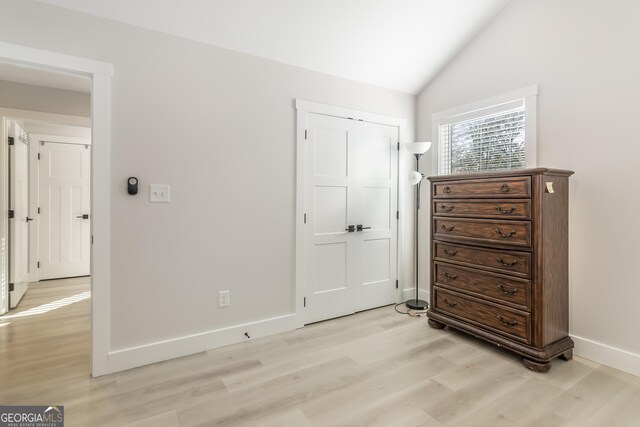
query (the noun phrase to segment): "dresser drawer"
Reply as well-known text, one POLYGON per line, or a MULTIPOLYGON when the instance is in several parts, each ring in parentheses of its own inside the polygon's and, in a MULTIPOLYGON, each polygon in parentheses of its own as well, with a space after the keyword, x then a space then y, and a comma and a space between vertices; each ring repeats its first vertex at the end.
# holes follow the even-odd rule
POLYGON ((498 218, 521 219, 527 220, 531 218, 531 201, 526 199, 522 200, 506 200, 502 199, 484 200, 466 199, 468 200, 446 200, 434 201, 432 207, 432 211, 434 215, 443 216, 459 216, 481 218, 498 218))
POLYGON ((484 179, 455 180, 449 181, 437 182, 433 184, 432 195, 433 198, 531 198, 531 176, 519 177, 484 179))
POLYGON ((434 276, 436 285, 470 294, 477 297, 489 300, 523 310, 530 311, 530 305, 531 297, 530 293, 531 287, 531 282, 527 280, 481 271, 445 263, 434 262, 435 269, 434 276))
POLYGON ((531 247, 531 222, 527 221, 509 221, 434 217, 434 238, 442 240, 474 243, 495 244, 511 246, 527 247, 531 247))
POLYGON ((526 343, 530 343, 530 322, 531 318, 529 313, 507 308, 490 302, 480 300, 476 298, 464 295, 460 293, 446 290, 436 286, 434 289, 434 309, 447 314, 477 325, 483 328, 492 330, 506 336, 526 343))
POLYGON ((434 259, 438 261, 445 261, 468 266, 477 267, 487 270, 501 273, 505 273, 527 278, 531 278, 531 255, 530 253, 507 250, 481 248, 434 241, 434 259))

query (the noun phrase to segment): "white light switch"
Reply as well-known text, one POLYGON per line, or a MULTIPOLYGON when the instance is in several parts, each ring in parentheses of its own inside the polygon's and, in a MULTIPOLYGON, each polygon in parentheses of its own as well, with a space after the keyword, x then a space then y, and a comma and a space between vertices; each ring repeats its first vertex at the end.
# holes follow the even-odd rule
POLYGON ((169 193, 170 189, 169 185, 165 185, 151 184, 150 187, 150 202, 164 203, 168 203, 170 200, 169 193))

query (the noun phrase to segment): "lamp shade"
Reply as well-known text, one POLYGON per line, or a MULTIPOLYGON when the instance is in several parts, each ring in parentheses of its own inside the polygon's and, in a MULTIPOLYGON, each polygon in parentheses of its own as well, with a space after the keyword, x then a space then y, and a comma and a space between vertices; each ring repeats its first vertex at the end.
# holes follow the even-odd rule
POLYGON ((411 185, 415 185, 419 183, 423 178, 423 174, 417 171, 411 171, 409 174, 408 178, 411 185))
POLYGON ((423 154, 429 150, 431 146, 432 142, 412 142, 410 143, 406 143, 405 145, 408 151, 413 154, 423 154))

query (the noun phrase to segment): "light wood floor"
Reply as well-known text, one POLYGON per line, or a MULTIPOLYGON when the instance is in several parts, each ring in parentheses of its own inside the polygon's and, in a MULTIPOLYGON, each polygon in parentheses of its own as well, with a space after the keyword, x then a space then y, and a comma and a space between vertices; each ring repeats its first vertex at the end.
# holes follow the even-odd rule
POLYGON ((293 426, 640 426, 640 379, 577 357, 572 362, 555 361, 549 374, 536 374, 525 370, 516 356, 458 333, 429 329, 424 318, 412 318, 395 313, 391 306, 313 325, 300 330, 94 379, 89 377, 89 299, 41 306, 88 291, 88 279, 73 279, 33 284, 18 309, 0 319, 0 404, 64 404, 67 426, 293 426))

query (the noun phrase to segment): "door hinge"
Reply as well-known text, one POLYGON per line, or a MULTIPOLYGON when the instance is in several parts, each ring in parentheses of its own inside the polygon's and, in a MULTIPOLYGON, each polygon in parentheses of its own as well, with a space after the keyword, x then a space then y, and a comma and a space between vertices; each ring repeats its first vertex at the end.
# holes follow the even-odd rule
POLYGON ((400 281, 396 280, 396 289, 400 288, 399 287, 399 282, 400 281))
POLYGON ((41 156, 40 158, 40 153, 37 154, 37 159, 40 160, 41 156))
POLYGON ((8 217, 9 219, 13 219, 15 216, 15 211, 13 210, 9 210, 8 213, 8 217))
POLYGON ((38 260, 37 264, 37 268, 40 268, 40 263, 38 260))
POLYGON ((304 134, 304 139, 307 140, 308 133, 306 132, 308 132, 306 128, 304 134))
POLYGON ((397 149, 399 152, 400 148, 400 142, 397 142, 397 149))
POLYGON ((305 212, 304 217, 304 222, 306 225, 307 221, 307 215, 305 212))
POLYGON ((396 219, 399 220, 399 211, 396 211, 396 219))
POLYGON ((14 283, 9 283, 9 292, 15 291, 14 290, 14 285, 15 287, 14 283))
POLYGON ((8 139, 8 144, 9 146, 13 146, 15 143, 14 137, 9 136, 8 139))
POLYGON ((92 234, 91 239, 91 244, 95 243, 94 242, 94 237, 92 234))
POLYGON ((303 300, 303 306, 306 307, 306 297, 304 297, 303 300))
POLYGON ((41 209, 39 206, 37 209, 37 213, 40 214, 41 213, 41 209))

